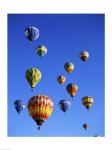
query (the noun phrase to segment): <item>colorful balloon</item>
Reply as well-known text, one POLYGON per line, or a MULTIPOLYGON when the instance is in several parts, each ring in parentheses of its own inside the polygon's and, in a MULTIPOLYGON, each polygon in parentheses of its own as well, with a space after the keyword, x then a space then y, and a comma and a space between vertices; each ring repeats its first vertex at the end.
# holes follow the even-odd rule
POLYGON ((25 107, 25 105, 24 105, 22 100, 17 100, 14 102, 14 106, 17 112, 20 113, 25 107))
POLYGON ((60 83, 58 84, 64 84, 66 80, 66 77, 62 75, 60 75, 57 77, 57 81, 60 83))
POLYGON ((89 127, 88 124, 83 124, 83 127, 85 130, 89 127))
POLYGON ((80 59, 85 62, 87 59, 88 61, 89 55, 90 54, 86 51, 81 51, 80 54, 80 59))
POLYGON ((42 75, 41 71, 35 68, 31 68, 27 70, 25 74, 26 79, 31 87, 33 89, 36 85, 41 79, 42 75))
POLYGON ((60 100, 59 102, 59 106, 60 108, 63 112, 67 112, 69 110, 71 103, 69 101, 62 99, 64 100, 60 100))
POLYGON ((38 96, 34 96, 29 100, 28 105, 27 107, 30 115, 37 124, 39 126, 38 129, 39 130, 41 125, 45 122, 44 121, 50 117, 53 111, 54 106, 53 102, 50 97, 49 97, 45 95, 36 95, 38 96))
POLYGON ((43 45, 39 45, 36 49, 37 54, 41 57, 43 57, 47 52, 47 48, 43 45))
POLYGON ((29 26, 31 27, 27 27, 25 30, 25 37, 31 42, 35 40, 39 37, 39 30, 35 27, 29 26))
POLYGON ((74 69, 74 64, 70 62, 66 62, 68 63, 65 63, 64 67, 66 71, 70 74, 74 69))
POLYGON ((78 90, 78 86, 73 83, 69 83, 66 87, 67 92, 68 92, 71 97, 74 97, 78 90))
POLYGON ((90 96, 86 96, 82 98, 82 102, 85 107, 89 110, 91 106, 92 106, 94 101, 92 97, 90 96))

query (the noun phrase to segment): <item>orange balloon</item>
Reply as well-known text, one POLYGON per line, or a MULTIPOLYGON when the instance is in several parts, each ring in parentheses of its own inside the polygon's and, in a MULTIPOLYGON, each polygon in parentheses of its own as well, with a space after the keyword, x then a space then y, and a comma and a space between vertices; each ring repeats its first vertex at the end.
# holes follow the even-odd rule
POLYGON ((67 85, 66 89, 68 93, 69 93, 71 97, 74 97, 78 90, 78 86, 73 83, 71 83, 67 85))
POLYGON ((28 106, 28 110, 30 115, 37 124, 37 125, 41 126, 44 122, 44 121, 50 117, 53 111, 54 106, 53 102, 50 97, 43 95, 36 95, 38 96, 34 96, 29 100, 28 104, 27 108, 28 106))

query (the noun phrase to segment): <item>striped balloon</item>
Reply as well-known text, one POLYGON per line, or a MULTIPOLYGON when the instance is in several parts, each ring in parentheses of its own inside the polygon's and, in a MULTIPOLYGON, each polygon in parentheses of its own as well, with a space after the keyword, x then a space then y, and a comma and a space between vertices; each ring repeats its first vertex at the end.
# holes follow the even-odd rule
POLYGON ((86 96, 82 98, 82 102, 84 106, 88 109, 90 109, 91 105, 92 106, 94 101, 92 97, 90 96, 86 96))
POLYGON ((25 37, 31 42, 35 40, 39 37, 39 30, 35 27, 29 26, 31 27, 27 27, 25 30, 25 37))
POLYGON ((44 121, 50 117, 53 111, 54 106, 53 102, 50 97, 43 95, 36 95, 38 96, 34 96, 29 100, 28 104, 27 108, 28 106, 28 110, 30 115, 35 121, 39 127, 44 123, 44 121))
POLYGON ((26 79, 30 85, 32 89, 33 89, 40 80, 42 76, 41 72, 39 72, 41 71, 35 68, 31 68, 27 70, 25 74, 26 79))

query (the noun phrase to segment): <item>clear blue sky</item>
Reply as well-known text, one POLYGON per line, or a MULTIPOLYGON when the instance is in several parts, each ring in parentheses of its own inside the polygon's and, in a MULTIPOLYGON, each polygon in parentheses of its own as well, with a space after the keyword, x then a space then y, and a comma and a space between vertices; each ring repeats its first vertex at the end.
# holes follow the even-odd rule
POLYGON ((73 136, 93 136, 97 134, 104 137, 104 124, 105 120, 104 115, 105 114, 104 105, 104 14, 34 14, 9 14, 8 17, 8 136, 73 136), (22 99, 26 105, 29 99, 33 96, 39 94, 44 94, 50 96, 54 102, 54 111, 52 115, 43 125, 38 133, 36 124, 33 119, 29 117, 27 108, 25 109, 18 115, 14 108, 13 102, 17 99, 22 99), (70 110, 65 114, 61 111, 58 105, 59 100, 64 99, 71 100, 71 98, 66 91, 66 85, 73 81, 79 86, 79 90, 72 102, 70 110), (30 87, 25 78, 25 70, 31 67, 35 67, 42 71, 43 76, 42 79, 39 83, 35 88, 33 92, 31 92, 30 87), (40 32, 39 38, 31 44, 24 36, 24 31, 27 26, 34 26, 38 28, 40 32), (86 109, 82 104, 82 97, 88 95, 92 96, 94 99, 94 103, 89 112, 86 109), (41 59, 36 53, 36 47, 41 44, 46 46, 49 52, 41 59), (75 69, 73 73, 69 76, 64 69, 64 65, 66 61, 70 61, 74 63, 75 69), (82 49, 86 49, 90 54, 90 59, 85 63, 80 60, 79 54, 82 49), (56 77, 61 74, 65 75, 67 79, 65 84, 61 86, 57 82, 56 77), (89 127, 87 131, 82 128, 83 123, 88 123, 89 127))

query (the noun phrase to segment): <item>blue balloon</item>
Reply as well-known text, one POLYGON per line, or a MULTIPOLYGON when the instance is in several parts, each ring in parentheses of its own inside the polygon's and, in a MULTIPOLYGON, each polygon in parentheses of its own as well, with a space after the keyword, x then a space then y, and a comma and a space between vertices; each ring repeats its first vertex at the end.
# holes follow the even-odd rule
POLYGON ((14 106, 17 112, 20 113, 25 107, 25 105, 24 105, 22 100, 17 100, 14 102, 14 106))
POLYGON ((30 27, 32 26, 28 27, 25 29, 25 37, 31 42, 35 40, 39 37, 39 30, 35 27, 30 27))
POLYGON ((71 103, 69 101, 62 99, 64 100, 60 100, 59 103, 59 105, 62 111, 65 112, 69 110, 71 103))

